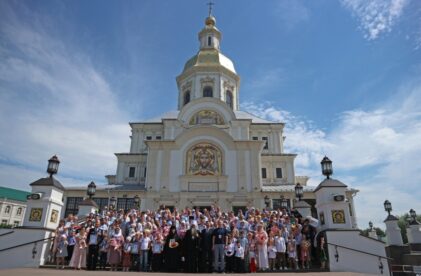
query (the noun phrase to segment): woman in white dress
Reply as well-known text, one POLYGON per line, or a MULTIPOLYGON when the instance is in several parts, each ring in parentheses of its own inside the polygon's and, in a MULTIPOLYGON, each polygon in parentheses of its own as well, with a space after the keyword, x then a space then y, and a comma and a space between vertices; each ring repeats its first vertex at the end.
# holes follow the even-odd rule
POLYGON ((256 234, 257 251, 258 259, 258 268, 261 272, 262 271, 268 270, 269 266, 268 260, 267 243, 268 237, 267 232, 263 230, 263 226, 262 224, 258 224, 256 234))

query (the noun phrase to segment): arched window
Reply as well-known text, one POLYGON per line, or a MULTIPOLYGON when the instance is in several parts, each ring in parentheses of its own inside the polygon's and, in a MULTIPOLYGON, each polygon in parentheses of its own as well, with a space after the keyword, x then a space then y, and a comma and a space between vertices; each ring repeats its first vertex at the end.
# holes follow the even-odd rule
POLYGON ((17 210, 17 213, 16 213, 19 217, 22 213, 22 209, 20 206, 17 210))
POLYGON ((190 91, 186 91, 184 94, 184 101, 183 99, 184 104, 182 105, 185 105, 189 103, 190 101, 190 91))
POLYGON ((231 91, 227 90, 226 93, 226 102, 228 106, 232 109, 233 109, 233 96, 231 91))
POLYGON ((213 97, 213 91, 212 87, 208 86, 206 86, 205 88, 204 86, 203 93, 203 97, 213 97))
POLYGON ((212 39, 210 35, 208 38, 208 46, 211 46, 212 39))
POLYGON ((11 209, 11 207, 10 206, 6 206, 5 210, 5 214, 9 214, 11 209))

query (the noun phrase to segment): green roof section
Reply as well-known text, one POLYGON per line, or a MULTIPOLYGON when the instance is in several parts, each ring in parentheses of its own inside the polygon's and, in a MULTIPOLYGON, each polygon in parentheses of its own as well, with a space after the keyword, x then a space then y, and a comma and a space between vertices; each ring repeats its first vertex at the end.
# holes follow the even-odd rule
POLYGON ((18 201, 26 202, 27 200, 27 195, 29 195, 32 193, 25 191, 19 190, 0 186, 0 199, 8 199, 18 201))

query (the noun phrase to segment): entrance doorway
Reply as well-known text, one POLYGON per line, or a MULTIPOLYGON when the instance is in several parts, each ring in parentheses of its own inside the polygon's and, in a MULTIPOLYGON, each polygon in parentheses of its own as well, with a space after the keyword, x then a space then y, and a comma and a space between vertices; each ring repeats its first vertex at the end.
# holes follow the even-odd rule
POLYGON ((238 215, 239 211, 241 210, 244 215, 246 211, 246 206, 233 206, 232 209, 234 213, 234 215, 238 215))
POLYGON ((193 206, 193 209, 199 208, 199 211, 202 212, 205 210, 203 209, 207 209, 209 212, 211 210, 211 206, 193 206))

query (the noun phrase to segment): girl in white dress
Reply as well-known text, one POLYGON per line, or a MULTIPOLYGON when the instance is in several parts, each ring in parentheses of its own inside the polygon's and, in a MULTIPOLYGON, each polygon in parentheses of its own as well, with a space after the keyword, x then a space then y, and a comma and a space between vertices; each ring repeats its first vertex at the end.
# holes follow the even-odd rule
POLYGON ((291 270, 292 269, 297 269, 297 264, 296 260, 297 256, 296 241, 292 233, 291 233, 288 240, 287 246, 288 254, 288 258, 291 270))

